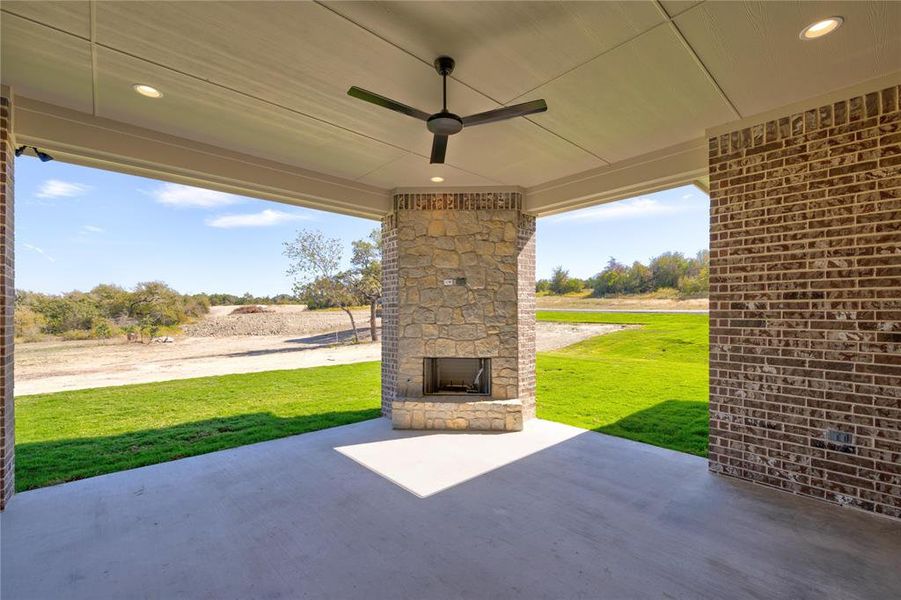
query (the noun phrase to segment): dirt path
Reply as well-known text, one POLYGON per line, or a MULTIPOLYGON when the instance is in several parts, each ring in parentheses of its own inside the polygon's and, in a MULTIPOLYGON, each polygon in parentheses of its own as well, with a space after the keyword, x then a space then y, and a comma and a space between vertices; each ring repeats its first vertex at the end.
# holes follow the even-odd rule
MULTIPOLYGON (((368 335, 360 328, 367 343, 348 345, 349 332, 327 333, 303 337, 275 336, 182 337, 169 344, 102 344, 95 342, 46 342, 17 345, 15 356, 15 394, 21 395, 218 375, 320 366, 379 360, 381 351, 380 344, 368 342, 368 335)), ((536 333, 537 351, 546 351, 566 346, 590 337, 622 329, 617 325, 555 323, 539 322, 536 333)))

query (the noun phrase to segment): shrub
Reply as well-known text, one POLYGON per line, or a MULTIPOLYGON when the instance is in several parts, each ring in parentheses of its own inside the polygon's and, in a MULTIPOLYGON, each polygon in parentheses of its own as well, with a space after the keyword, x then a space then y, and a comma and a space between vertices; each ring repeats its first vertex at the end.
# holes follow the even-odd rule
POLYGON ((47 323, 47 319, 41 314, 28 307, 16 305, 14 315, 14 323, 15 335, 23 341, 39 341, 43 336, 43 330, 47 323))
POLYGON ((91 336, 95 339, 108 339, 121 334, 121 331, 111 320, 101 317, 97 317, 92 321, 91 336))
POLYGON ((709 291, 709 272, 707 268, 703 268, 698 275, 691 277, 680 277, 678 285, 678 290, 681 297, 689 297, 706 295, 709 291))
POLYGON ((65 331, 59 334, 62 339, 66 341, 81 341, 94 339, 92 331, 75 329, 65 331))
POLYGON ((67 339, 109 338, 122 333, 120 328, 138 324, 146 334, 151 326, 157 331, 162 327, 175 327, 190 320, 201 317, 209 311, 210 299, 206 294, 184 295, 180 294, 162 282, 145 282, 128 291, 118 286, 106 284, 97 285, 88 293, 75 291, 64 294, 54 295, 17 290, 16 302, 17 330, 31 338, 44 334, 60 335, 67 339))

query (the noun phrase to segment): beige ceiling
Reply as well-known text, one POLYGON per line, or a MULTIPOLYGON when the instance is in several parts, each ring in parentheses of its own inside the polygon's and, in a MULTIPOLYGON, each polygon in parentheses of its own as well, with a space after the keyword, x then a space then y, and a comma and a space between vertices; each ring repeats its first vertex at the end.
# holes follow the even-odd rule
POLYGON ((437 171, 452 185, 535 185, 603 167, 703 137, 705 129, 901 70, 901 2, 569 2, 25 2, 3 1, 0 76, 18 95, 265 159, 382 188, 422 185, 437 171), (470 128, 451 139, 445 167, 427 164, 431 138, 422 123, 345 96, 351 84, 366 88, 430 112, 440 108, 440 81, 430 64, 439 53, 455 56, 458 68, 448 86, 450 109, 463 115, 536 98, 546 98, 550 111, 524 119, 470 128), (845 16, 846 24, 831 36, 812 43, 797 39, 802 26, 833 13, 845 16), (165 92, 161 101, 139 97, 129 87, 136 82, 150 83, 165 92))

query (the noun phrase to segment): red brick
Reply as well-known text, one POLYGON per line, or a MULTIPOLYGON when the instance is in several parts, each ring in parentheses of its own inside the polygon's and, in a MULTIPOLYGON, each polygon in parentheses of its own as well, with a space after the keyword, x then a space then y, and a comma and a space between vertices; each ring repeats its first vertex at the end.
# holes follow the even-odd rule
POLYGON ((901 398, 901 175, 901 114, 895 87, 748 128, 716 138, 730 142, 727 166, 715 175, 711 153, 711 177, 718 184, 711 196, 710 389, 710 470, 798 493, 895 516, 901 514, 901 398), (849 431, 853 436, 852 444, 838 444, 827 439, 827 430, 849 431))

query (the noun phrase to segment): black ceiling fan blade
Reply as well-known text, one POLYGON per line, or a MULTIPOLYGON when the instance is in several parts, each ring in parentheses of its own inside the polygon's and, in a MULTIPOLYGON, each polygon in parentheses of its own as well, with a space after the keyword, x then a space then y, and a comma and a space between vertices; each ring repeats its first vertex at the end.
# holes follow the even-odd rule
POLYGON ((446 135, 438 135, 436 134, 433 139, 432 151, 431 152, 430 164, 443 164, 445 160, 448 138, 446 135))
POLYGON ((545 100, 540 99, 507 107, 505 107, 468 116, 462 119, 464 126, 470 126, 495 122, 508 119, 546 111, 547 107, 545 100))
POLYGON ((429 118, 429 114, 425 112, 411 107, 391 99, 358 87, 354 86, 347 91, 348 95, 397 112, 425 121, 429 118))

